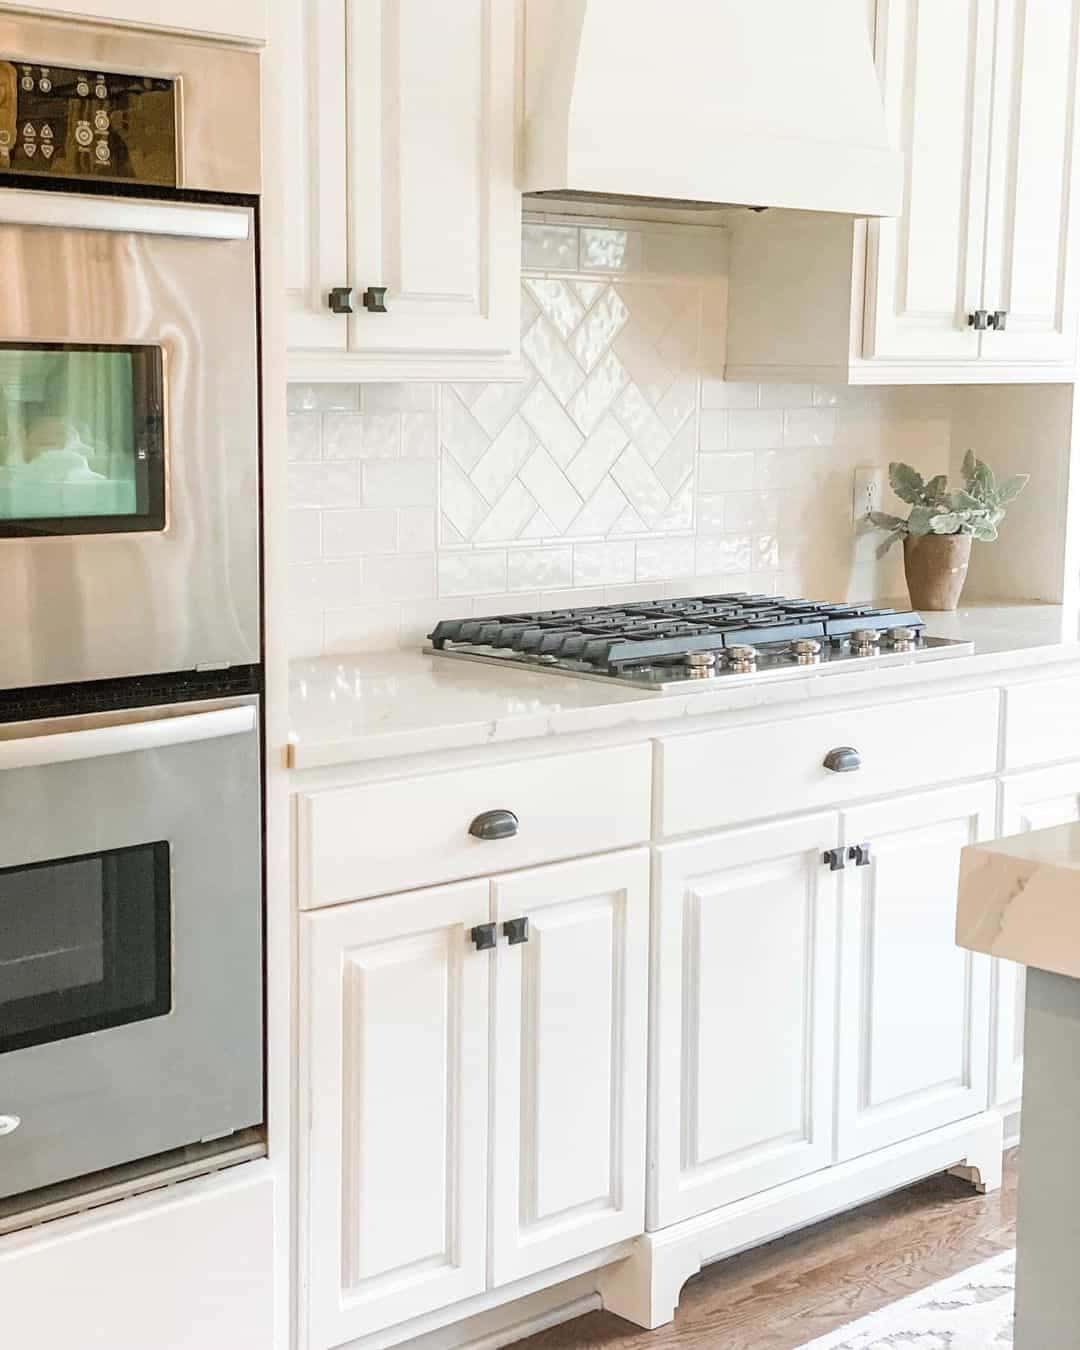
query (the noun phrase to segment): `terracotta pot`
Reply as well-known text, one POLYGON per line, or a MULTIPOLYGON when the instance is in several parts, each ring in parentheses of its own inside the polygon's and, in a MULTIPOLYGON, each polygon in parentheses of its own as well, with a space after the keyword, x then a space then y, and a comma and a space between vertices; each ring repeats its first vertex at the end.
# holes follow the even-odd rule
POLYGON ((957 608, 969 566, 972 539, 971 535, 930 535, 908 536, 904 539, 905 574, 912 606, 916 610, 951 611, 957 608))

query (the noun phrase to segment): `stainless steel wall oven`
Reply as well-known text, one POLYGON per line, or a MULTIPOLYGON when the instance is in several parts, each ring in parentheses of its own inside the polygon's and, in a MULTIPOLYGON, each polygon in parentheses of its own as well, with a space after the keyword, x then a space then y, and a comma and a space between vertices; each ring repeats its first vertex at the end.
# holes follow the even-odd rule
POLYGON ((36 18, 0 18, 0 802, 0 1232, 18 1214, 145 1171, 248 1152, 263 1117, 263 1044, 258 254, 259 62, 251 53, 36 18))

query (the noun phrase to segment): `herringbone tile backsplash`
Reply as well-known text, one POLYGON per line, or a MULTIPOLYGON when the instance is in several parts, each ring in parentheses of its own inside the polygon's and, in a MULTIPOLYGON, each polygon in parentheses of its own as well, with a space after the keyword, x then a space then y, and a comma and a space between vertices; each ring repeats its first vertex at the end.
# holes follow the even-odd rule
POLYGON ((722 379, 726 322, 726 234, 715 228, 527 217, 521 302, 524 380, 508 384, 293 385, 290 390, 290 532, 294 655, 417 644, 437 617, 724 589, 747 589, 857 598, 898 590, 895 562, 880 566, 850 527, 852 468, 908 454, 929 468, 945 467, 950 444, 946 394, 941 391, 728 384, 722 379))

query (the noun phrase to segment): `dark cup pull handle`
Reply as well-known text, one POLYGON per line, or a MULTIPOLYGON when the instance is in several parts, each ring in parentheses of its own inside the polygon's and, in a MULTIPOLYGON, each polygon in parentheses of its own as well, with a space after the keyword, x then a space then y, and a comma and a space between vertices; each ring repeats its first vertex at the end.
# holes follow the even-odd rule
POLYGON ((493 922, 473 927, 470 932, 470 938, 478 951, 489 950, 495 948, 497 941, 497 928, 493 922))
POLYGON ((484 841, 505 839, 515 836, 519 829, 519 820, 513 811, 506 809, 496 809, 479 814, 469 826, 469 835, 484 841))
POLYGON ((838 747, 831 750, 824 759, 823 764, 827 770, 838 773, 854 772, 861 768, 861 758, 858 751, 852 747, 838 747))
POLYGON ((503 933, 507 938, 510 945, 518 945, 529 941, 529 921, 526 916, 504 922, 503 927, 503 933))

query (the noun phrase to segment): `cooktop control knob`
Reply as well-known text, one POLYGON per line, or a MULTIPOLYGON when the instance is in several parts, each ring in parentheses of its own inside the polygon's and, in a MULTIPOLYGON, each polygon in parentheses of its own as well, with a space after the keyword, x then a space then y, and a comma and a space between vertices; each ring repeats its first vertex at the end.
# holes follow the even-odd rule
POLYGON ((792 644, 792 649, 799 664, 814 664, 820 662, 822 645, 818 639, 810 638, 796 639, 792 644))
POLYGON ((888 631, 888 636, 891 647, 896 651, 915 651, 918 639, 918 630, 910 627, 898 627, 888 631))
POLYGON ((758 657, 757 649, 748 645, 736 645, 726 650, 734 673, 752 673, 756 668, 758 657))
POLYGON ((686 654, 683 659, 689 675, 693 678, 706 678, 714 675, 716 666, 716 654, 711 651, 694 651, 686 654))
POLYGON ((853 654, 857 656, 871 656, 879 653, 880 635, 876 630, 868 629, 854 630, 851 637, 853 654))

